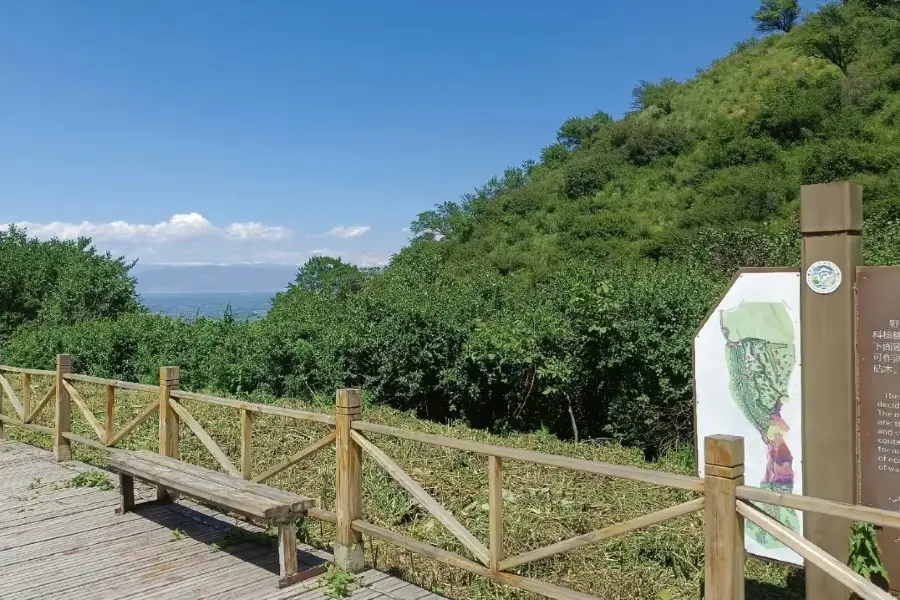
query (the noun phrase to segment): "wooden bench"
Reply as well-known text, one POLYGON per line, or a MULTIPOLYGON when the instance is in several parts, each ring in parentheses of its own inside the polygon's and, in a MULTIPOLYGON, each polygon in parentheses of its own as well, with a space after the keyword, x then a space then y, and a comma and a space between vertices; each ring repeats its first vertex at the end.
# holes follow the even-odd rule
POLYGON ((116 512, 121 514, 134 509, 134 478, 156 485, 159 491, 157 500, 143 503, 136 506, 172 502, 174 493, 180 493, 207 504, 238 514, 260 524, 277 526, 280 572, 279 586, 284 587, 320 574, 325 571, 324 565, 299 572, 297 560, 296 521, 305 517, 307 512, 316 503, 313 499, 251 482, 146 451, 114 451, 108 458, 107 463, 110 469, 119 473, 121 504, 116 512))

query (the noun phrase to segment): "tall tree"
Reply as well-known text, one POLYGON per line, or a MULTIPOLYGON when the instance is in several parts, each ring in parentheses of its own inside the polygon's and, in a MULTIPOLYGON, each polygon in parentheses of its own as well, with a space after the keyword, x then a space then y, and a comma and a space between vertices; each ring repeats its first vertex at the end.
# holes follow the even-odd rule
POLYGON ((801 12, 798 0, 762 0, 761 5, 752 18, 757 23, 756 28, 759 32, 766 33, 777 31, 789 32, 798 22, 801 12))
POLYGON ((828 60, 837 66, 844 75, 848 74, 849 67, 859 54, 862 33, 857 21, 851 11, 852 7, 836 2, 832 2, 821 7, 820 11, 810 16, 796 43, 799 50, 808 56, 828 60))

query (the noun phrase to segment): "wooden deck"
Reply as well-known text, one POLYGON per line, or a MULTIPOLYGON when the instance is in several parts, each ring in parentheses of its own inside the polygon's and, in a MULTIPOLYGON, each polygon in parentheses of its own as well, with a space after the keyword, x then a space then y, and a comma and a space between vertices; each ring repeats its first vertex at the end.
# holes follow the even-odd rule
MULTIPOLYGON (((119 501, 117 492, 91 487, 65 487, 66 483, 79 472, 91 469, 80 463, 57 464, 50 453, 25 444, 0 440, 0 596, 3 600, 50 599, 199 599, 204 598, 276 600, 320 600, 328 597, 316 579, 278 590, 278 550, 248 539, 234 546, 213 547, 235 525, 233 520, 210 509, 184 500, 169 506, 152 506, 119 517, 113 512, 119 501), (172 535, 176 529, 184 535, 172 535)), ((439 596, 385 574, 371 570, 360 575, 352 600, 439 600, 439 596)), ((331 559, 329 554, 301 545, 298 554, 302 569, 331 559)), ((143 488, 135 494, 153 498, 154 489, 143 488)), ((254 528, 242 523, 237 526, 249 532, 254 528)))

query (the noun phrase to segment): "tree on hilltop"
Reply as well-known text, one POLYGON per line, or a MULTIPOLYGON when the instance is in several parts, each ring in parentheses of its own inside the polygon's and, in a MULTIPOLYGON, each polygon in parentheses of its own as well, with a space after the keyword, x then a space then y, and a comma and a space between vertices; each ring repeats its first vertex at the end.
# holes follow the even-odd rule
POLYGON ((767 33, 775 31, 789 32, 797 23, 801 14, 801 10, 798 0, 762 0, 761 5, 757 12, 752 16, 753 20, 757 23, 756 30, 762 33, 767 33))
POLYGON ((846 77, 850 65, 854 62, 860 51, 862 33, 857 21, 850 12, 850 8, 835 1, 823 6, 819 11, 809 17, 796 43, 799 50, 810 57, 828 60, 838 67, 846 77))

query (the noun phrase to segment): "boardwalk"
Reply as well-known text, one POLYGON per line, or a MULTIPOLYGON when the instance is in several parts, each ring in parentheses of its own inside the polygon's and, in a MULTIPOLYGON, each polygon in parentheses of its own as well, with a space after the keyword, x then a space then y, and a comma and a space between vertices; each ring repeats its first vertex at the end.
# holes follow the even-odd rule
MULTIPOLYGON (((77 463, 57 464, 49 452, 15 442, 0 441, 0 597, 4 600, 49 599, 197 599, 204 598, 277 600, 320 600, 328 597, 316 579, 281 590, 277 589, 277 550, 247 536, 235 536, 236 546, 221 543, 224 534, 233 527, 233 520, 205 507, 183 501, 173 505, 151 507, 121 516, 113 514, 118 502, 117 492, 91 487, 65 487, 66 482, 90 467, 77 463)), ((360 575, 352 600, 439 600, 438 596, 375 570, 360 575)), ((313 566, 331 558, 328 554, 300 545, 300 562, 313 566)), ((140 491, 148 498, 154 490, 145 487, 140 491)), ((249 532, 253 528, 241 524, 241 529, 249 532)))

